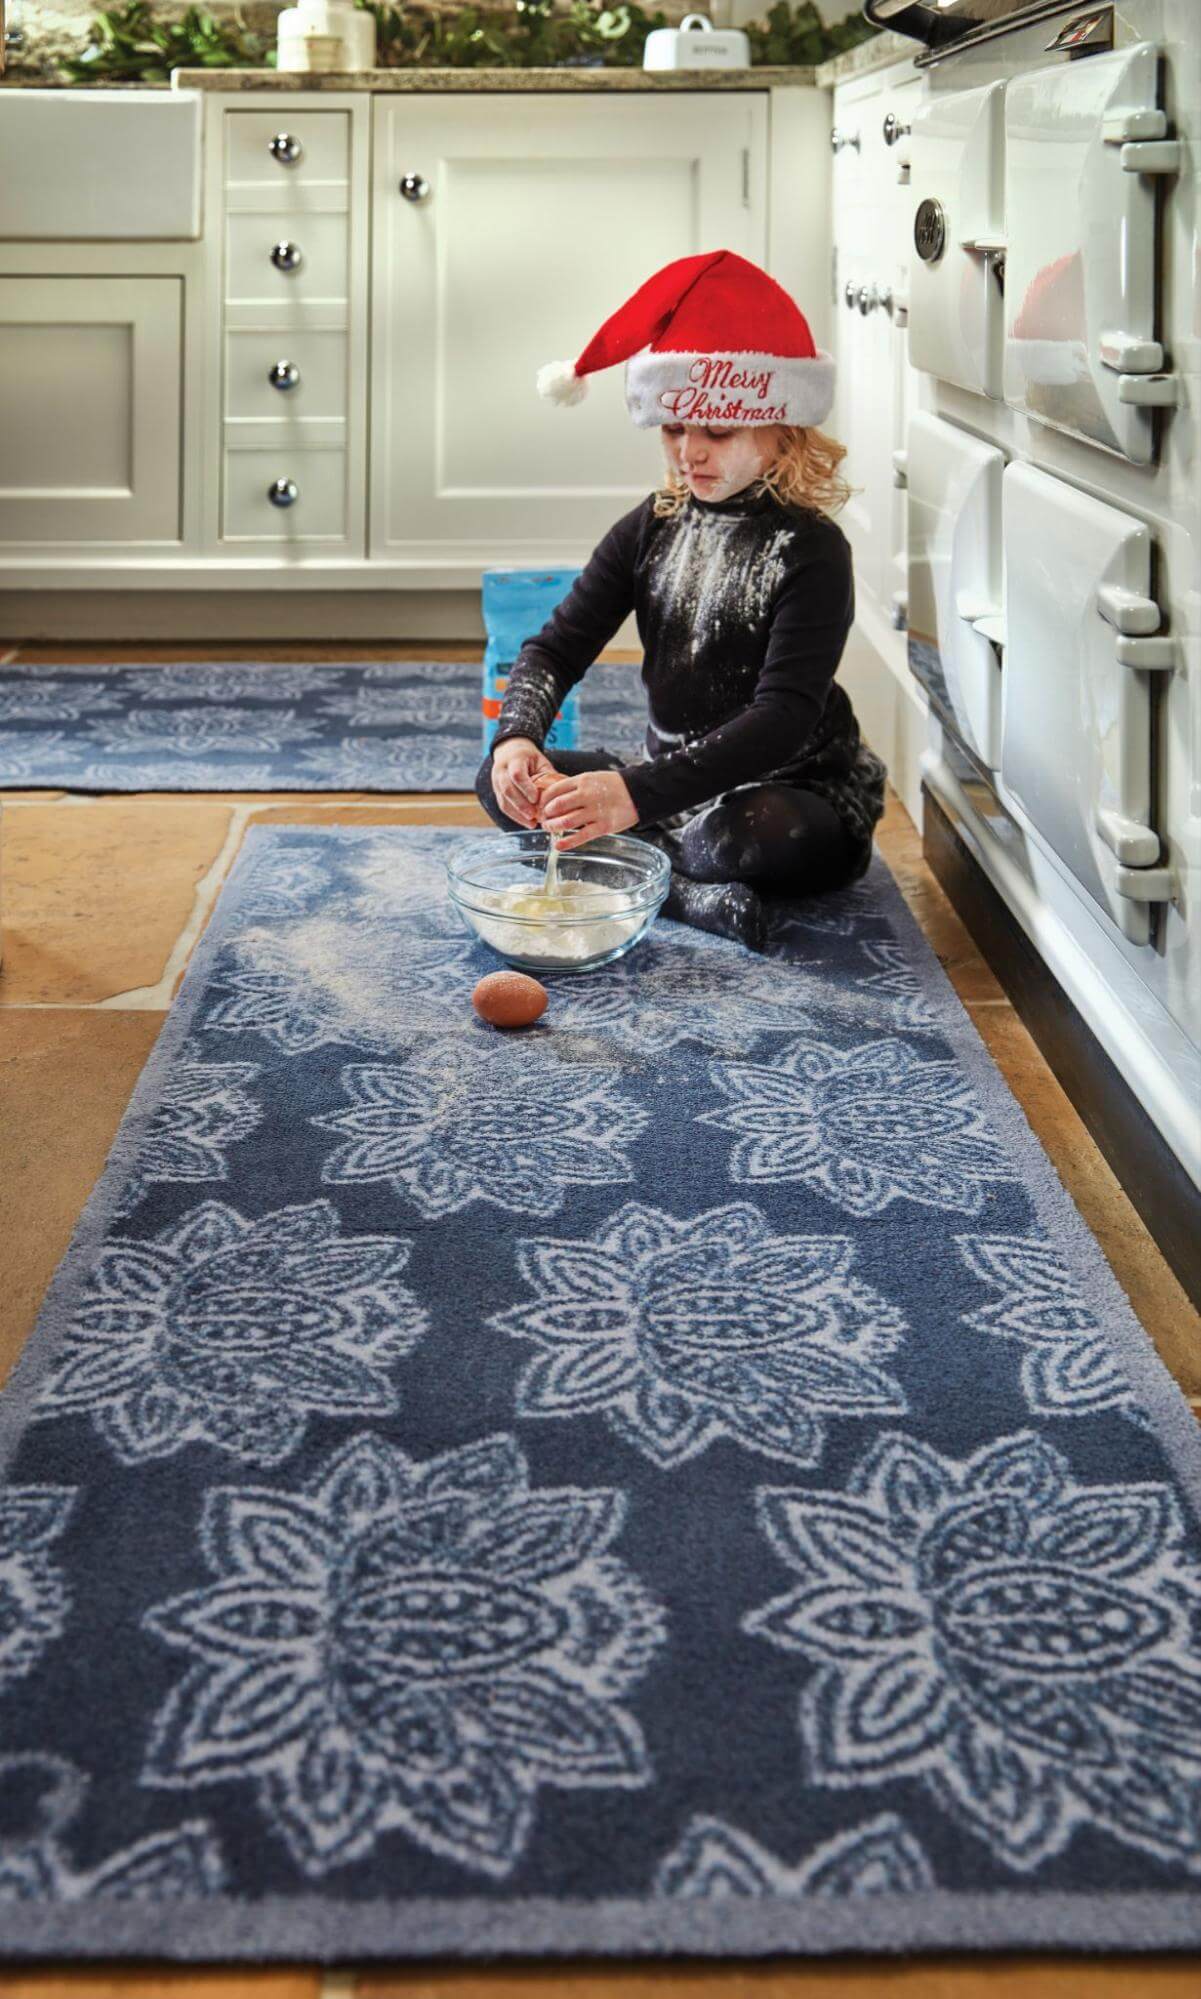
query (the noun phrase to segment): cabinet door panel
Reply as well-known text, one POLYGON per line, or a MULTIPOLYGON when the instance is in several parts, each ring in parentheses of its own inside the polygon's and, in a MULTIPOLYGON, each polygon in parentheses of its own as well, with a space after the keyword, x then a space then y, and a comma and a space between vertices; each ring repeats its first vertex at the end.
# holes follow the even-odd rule
POLYGON ((175 541, 181 533, 180 440, 182 280, 169 276, 84 278, 31 275, 5 278, 0 294, 0 542, 175 541))
POLYGON ((765 262, 766 96, 690 94, 640 102, 538 97, 491 98, 485 119, 476 100, 375 100, 372 552, 398 559, 494 562, 531 553, 574 555, 657 483, 664 463, 658 431, 635 429, 625 407, 622 366, 593 376, 585 402, 565 409, 539 398, 534 379, 543 362, 577 356, 599 325, 656 269, 674 258, 723 246, 765 262), (420 175, 429 188, 421 200, 404 199, 398 185, 405 174, 420 175))

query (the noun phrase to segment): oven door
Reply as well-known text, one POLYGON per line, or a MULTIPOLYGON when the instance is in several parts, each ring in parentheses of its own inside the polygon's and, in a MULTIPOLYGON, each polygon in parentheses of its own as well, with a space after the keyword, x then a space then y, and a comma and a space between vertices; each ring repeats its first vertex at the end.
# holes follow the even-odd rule
POLYGON ((909 286, 909 358, 912 365, 943 380, 1000 400, 1001 395, 1003 304, 997 261, 1004 249, 1001 228, 1003 177, 1003 82, 994 82, 970 90, 935 94, 913 110, 909 151, 913 241, 909 286))
POLYGON ((909 423, 906 466, 908 503, 908 662, 941 719, 969 752, 990 770, 998 767, 1001 743, 1001 667, 997 649, 1002 637, 1002 452, 939 417, 916 411, 909 423))
POLYGON ((1157 49, 1145 42, 1118 52, 1039 69, 1011 79, 1005 92, 1004 215, 1007 242, 1004 282, 1004 398, 1014 409, 1145 465, 1155 456, 1154 410, 1177 400, 1177 379, 1164 370, 1156 293, 1156 178, 1178 169, 1178 144, 1164 139, 1166 120, 1157 103, 1157 49))
POLYGON ((1022 462, 1013 462, 1003 472, 1006 649, 1002 700, 1001 779, 1035 837, 1066 868, 1128 939, 1142 945, 1150 940, 1151 905, 1170 896, 1169 872, 1159 865, 1161 843, 1152 823, 1153 717, 1155 675, 1175 663, 1174 640, 1156 636, 1162 615, 1151 593, 1152 535, 1145 523, 1022 462))

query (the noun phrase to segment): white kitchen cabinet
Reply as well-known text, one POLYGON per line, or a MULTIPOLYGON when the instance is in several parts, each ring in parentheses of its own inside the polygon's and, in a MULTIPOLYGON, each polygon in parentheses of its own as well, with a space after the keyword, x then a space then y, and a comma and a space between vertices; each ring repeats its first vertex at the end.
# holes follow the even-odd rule
POLYGON ((921 83, 896 79, 890 72, 858 80, 834 92, 832 139, 836 141, 832 190, 833 236, 839 252, 832 266, 837 392, 835 406, 825 426, 848 447, 839 471, 856 490, 838 518, 854 549, 858 602, 884 628, 895 627, 904 613, 906 542, 904 491, 896 482, 896 454, 903 451, 910 400, 911 373, 906 322, 912 242, 909 193, 898 177, 909 140, 884 135, 908 125, 921 83))
POLYGON ((830 347, 827 95, 806 81, 648 92, 527 90, 402 92, 232 89, 204 76, 199 237, 172 241, 113 241, 0 239, 0 588, 38 591, 53 629, 53 592, 194 591, 323 589, 477 594, 481 569, 499 562, 581 562, 606 528, 660 479, 661 436, 629 423, 620 365, 593 378, 584 404, 562 409, 538 397, 534 378, 544 361, 572 357, 647 275, 678 256, 726 246, 765 266, 803 305, 820 346, 830 347), (422 199, 406 200, 398 183, 409 172, 422 199))
POLYGON ((506 561, 571 559, 656 484, 664 463, 658 431, 634 429, 626 412, 621 365, 592 376, 586 401, 564 409, 538 397, 534 378, 543 362, 574 358, 597 329, 652 272, 674 258, 720 247, 766 262, 768 93, 700 92, 619 98, 542 95, 378 98, 374 101, 371 557, 423 572, 506 561))
POLYGON ((267 108, 236 99, 213 105, 214 195, 222 223, 219 294, 222 425, 214 548, 231 554, 301 565, 363 556, 365 547, 369 201, 368 159, 370 99, 298 109, 285 98, 267 108))
POLYGON ((920 761, 927 739, 927 697, 909 671, 906 641, 909 503, 905 480, 905 445, 917 381, 909 356, 908 307, 913 257, 912 194, 905 173, 911 141, 909 131, 922 86, 907 62, 838 84, 831 102, 831 348, 836 362, 836 399, 823 428, 847 447, 838 470, 854 491, 836 517, 853 549, 857 623, 839 671, 868 739, 886 761, 892 783, 914 817, 920 821, 920 761))
POLYGON ((5 274, 0 294, 0 554, 65 543, 122 543, 131 550, 162 542, 177 543, 181 534, 182 280, 166 275, 132 276, 111 272, 98 275, 5 274))

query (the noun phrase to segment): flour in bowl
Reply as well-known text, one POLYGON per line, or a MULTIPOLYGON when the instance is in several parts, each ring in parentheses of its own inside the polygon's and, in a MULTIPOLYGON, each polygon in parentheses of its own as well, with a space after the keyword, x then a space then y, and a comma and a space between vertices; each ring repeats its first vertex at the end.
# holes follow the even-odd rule
POLYGON ((478 901, 492 910, 526 921, 493 921, 474 911, 473 919, 480 936, 502 954, 575 963, 611 951, 637 934, 645 922, 645 912, 630 912, 628 894, 571 880, 561 880, 554 892, 517 884, 495 894, 478 893, 478 901))

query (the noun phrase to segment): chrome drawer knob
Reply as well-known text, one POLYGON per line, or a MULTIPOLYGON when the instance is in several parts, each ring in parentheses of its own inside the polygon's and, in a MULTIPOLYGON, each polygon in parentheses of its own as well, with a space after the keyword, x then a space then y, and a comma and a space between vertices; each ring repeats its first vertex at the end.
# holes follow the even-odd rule
POLYGON ((850 308, 854 307, 858 298, 858 289, 852 281, 847 281, 844 291, 845 304, 850 308))
POLYGON ((297 385, 300 379, 300 371, 295 364, 285 359, 275 362, 268 372, 268 380, 273 387, 282 391, 290 390, 297 385))
POLYGON ((272 137, 268 143, 268 149, 273 157, 282 164, 290 166, 298 160, 302 151, 301 143, 292 135, 282 130, 272 137))
POLYGON ((845 131, 833 126, 831 130, 830 140, 832 151, 836 152, 844 147, 849 146, 858 152, 860 148, 860 135, 858 131, 853 132, 845 131))
POLYGON ((885 143, 891 147, 902 136, 911 134, 911 126, 903 123, 897 119, 894 113, 890 111, 884 118, 882 130, 885 143))
POLYGON ((280 478, 275 480, 267 490, 267 496, 273 505, 280 507, 289 507, 299 498, 299 489, 295 482, 286 478, 280 478))
POLYGON ((427 199, 431 193, 430 183, 419 173, 406 173, 399 182, 399 191, 408 201, 417 202, 427 199))
POLYGON ((275 244, 270 253, 272 263, 281 271, 292 272, 299 266, 301 259, 301 252, 298 244, 290 241, 282 241, 275 244))
POLYGON ((857 302, 861 315, 865 316, 874 309, 877 302, 874 287, 865 284, 858 291, 857 302))

